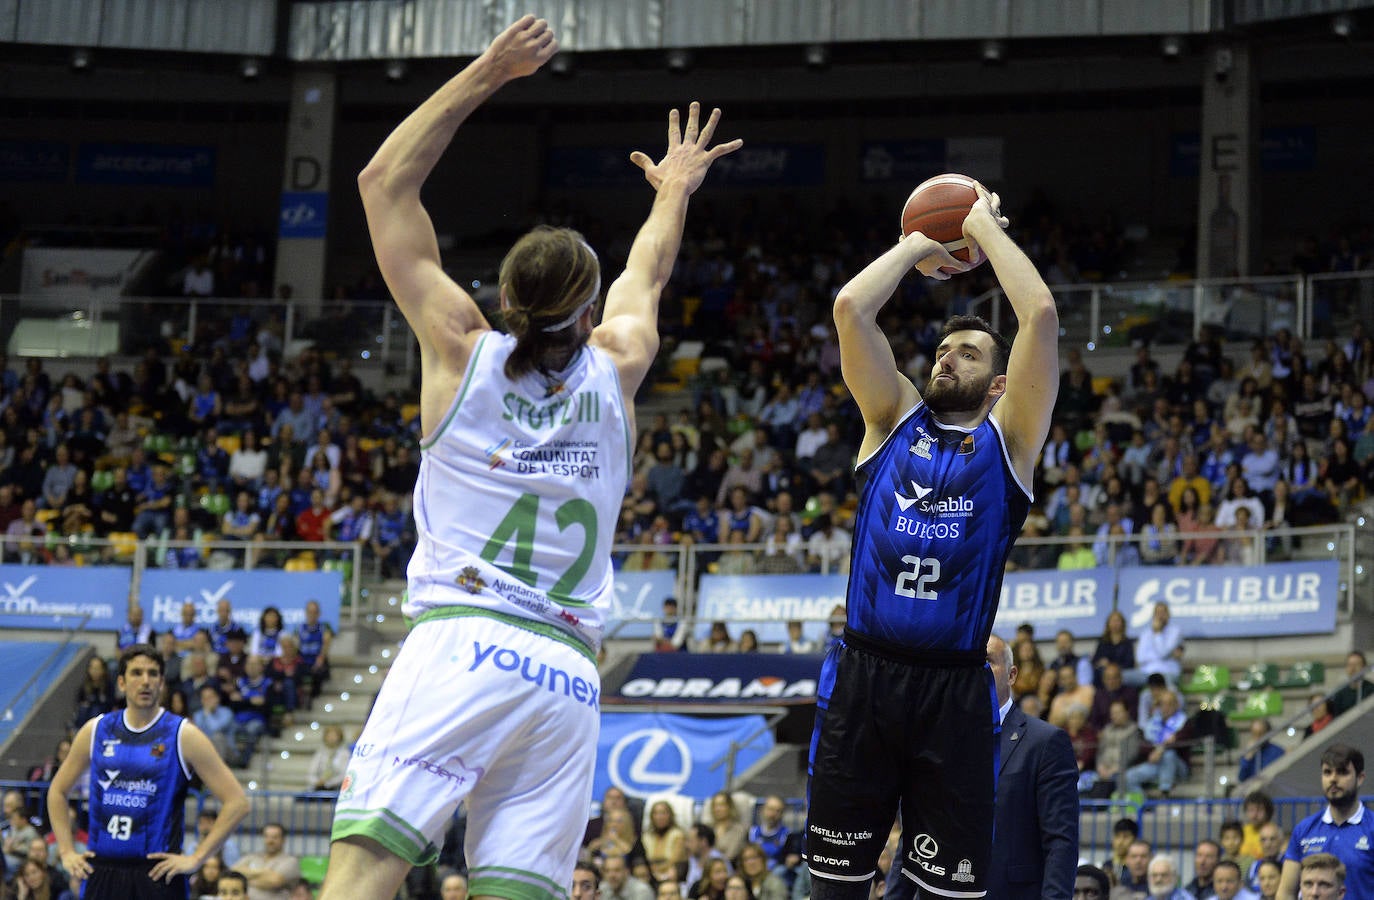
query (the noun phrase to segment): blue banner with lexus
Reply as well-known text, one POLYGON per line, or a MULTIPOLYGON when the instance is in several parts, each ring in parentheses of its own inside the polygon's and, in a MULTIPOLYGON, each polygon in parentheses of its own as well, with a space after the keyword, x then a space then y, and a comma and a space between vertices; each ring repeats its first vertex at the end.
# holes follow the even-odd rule
POLYGON ((672 714, 602 712, 593 795, 599 797, 612 785, 637 798, 672 793, 705 800, 726 787, 727 763, 732 744, 737 745, 733 771, 744 772, 773 748, 774 738, 761 715, 702 718, 672 714))

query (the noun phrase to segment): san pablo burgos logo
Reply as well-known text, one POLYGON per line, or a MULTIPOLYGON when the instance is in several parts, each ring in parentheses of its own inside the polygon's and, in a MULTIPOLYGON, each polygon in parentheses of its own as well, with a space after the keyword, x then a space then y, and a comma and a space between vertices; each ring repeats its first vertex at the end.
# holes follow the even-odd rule
POLYGON ((914 507, 918 513, 939 518, 968 517, 973 515, 974 506, 973 501, 965 497, 952 497, 929 499, 934 490, 932 487, 925 487, 912 479, 911 484, 911 495, 907 496, 898 490, 893 491, 895 498, 902 512, 908 512, 914 507))

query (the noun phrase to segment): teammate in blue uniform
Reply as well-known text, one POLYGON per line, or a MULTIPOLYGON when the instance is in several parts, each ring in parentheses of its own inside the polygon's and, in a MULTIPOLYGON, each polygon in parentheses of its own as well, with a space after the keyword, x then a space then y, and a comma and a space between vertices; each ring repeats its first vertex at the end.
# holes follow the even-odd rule
POLYGON ((1053 298, 1033 265, 1005 234, 998 198, 982 188, 962 227, 973 254, 986 254, 1019 319, 1014 347, 977 317, 953 316, 942 331, 929 381, 921 391, 901 373, 876 318, 912 267, 940 281, 969 268, 919 232, 908 236, 860 272, 836 297, 834 313, 839 335, 843 376, 866 423, 856 472, 865 479, 855 525, 844 637, 829 652, 823 667, 811 753, 807 854, 816 900, 866 898, 880 852, 899 804, 904 823, 903 872, 933 896, 984 897, 992 833, 998 710, 985 650, 997 608, 1004 564, 1027 512, 1035 462, 1049 428, 1058 382, 1058 319, 1053 298))
POLYGON ((164 670, 162 654, 149 645, 136 645, 124 650, 119 659, 117 687, 127 696, 127 708, 92 718, 78 730, 70 753, 51 782, 47 798, 48 810, 63 867, 71 874, 86 880, 83 900, 186 900, 186 875, 193 872, 222 845, 249 809, 243 790, 207 738, 195 725, 159 706, 164 670), (190 855, 182 855, 183 817, 187 787, 192 776, 197 774, 222 805, 215 827, 190 855), (74 849, 67 795, 89 769, 89 850, 83 854, 74 849))
POLYGON ((1302 874, 1302 860, 1316 854, 1331 854, 1344 864, 1346 870, 1344 881, 1351 898, 1374 898, 1374 815, 1360 800, 1360 788, 1365 778, 1363 753, 1356 748, 1340 743, 1328 746, 1321 756, 1321 785, 1329 806, 1324 811, 1305 818, 1294 827, 1282 863, 1283 869, 1277 900, 1296 900, 1302 874))

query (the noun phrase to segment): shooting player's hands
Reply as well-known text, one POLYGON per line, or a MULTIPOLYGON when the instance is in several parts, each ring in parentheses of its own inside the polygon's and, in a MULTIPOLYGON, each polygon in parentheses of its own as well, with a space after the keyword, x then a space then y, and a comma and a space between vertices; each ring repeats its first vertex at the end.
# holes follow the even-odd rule
POLYGON ((989 192, 980 182, 974 182, 979 198, 970 209, 963 224, 963 232, 967 240, 970 259, 974 265, 982 261, 983 254, 975 235, 982 229, 993 227, 1004 230, 1009 226, 1009 219, 1001 213, 1000 198, 996 193, 989 192))

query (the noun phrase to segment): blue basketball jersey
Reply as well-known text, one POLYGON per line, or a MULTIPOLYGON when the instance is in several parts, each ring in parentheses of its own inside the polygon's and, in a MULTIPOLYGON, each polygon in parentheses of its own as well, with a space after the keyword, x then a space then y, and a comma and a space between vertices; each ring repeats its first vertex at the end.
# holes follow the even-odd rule
POLYGON ((180 752, 180 732, 184 719, 165 710, 143 731, 132 731, 125 722, 123 709, 100 716, 93 730, 91 755, 89 847, 100 858, 142 858, 152 852, 181 852, 184 828, 184 804, 191 774, 180 752))
POLYGON ((940 424, 920 400, 877 451, 858 465, 857 472, 865 480, 855 523, 851 569, 847 593, 848 629, 908 650, 983 652, 996 614, 1006 558, 1028 512, 1031 496, 1013 471, 999 424, 991 416, 973 430, 940 424))

